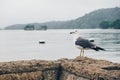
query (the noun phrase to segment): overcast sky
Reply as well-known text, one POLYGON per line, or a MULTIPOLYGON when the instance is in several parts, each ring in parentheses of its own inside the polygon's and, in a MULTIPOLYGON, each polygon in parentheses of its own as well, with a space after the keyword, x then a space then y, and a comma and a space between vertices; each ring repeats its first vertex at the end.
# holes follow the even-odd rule
POLYGON ((120 7, 120 0, 0 0, 0 27, 5 27, 9 25, 16 24, 32 23, 36 22, 40 22, 52 21, 56 21, 69 20, 77 18, 84 15, 85 13, 89 13, 90 12, 98 9, 105 8, 120 7))

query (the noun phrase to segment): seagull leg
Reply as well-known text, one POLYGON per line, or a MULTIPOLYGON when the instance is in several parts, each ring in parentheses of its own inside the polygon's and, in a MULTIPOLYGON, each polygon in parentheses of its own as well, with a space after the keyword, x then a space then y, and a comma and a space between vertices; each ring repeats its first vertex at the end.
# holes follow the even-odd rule
POLYGON ((85 49, 81 48, 81 52, 80 56, 83 57, 84 57, 84 50, 85 49))
POLYGON ((83 51, 83 55, 82 55, 84 58, 84 48, 83 51))
POLYGON ((83 57, 83 47, 81 50, 81 57, 83 57))
POLYGON ((80 58, 82 55, 82 49, 80 49, 80 58))
POLYGON ((81 58, 82 56, 82 48, 81 50, 81 58))

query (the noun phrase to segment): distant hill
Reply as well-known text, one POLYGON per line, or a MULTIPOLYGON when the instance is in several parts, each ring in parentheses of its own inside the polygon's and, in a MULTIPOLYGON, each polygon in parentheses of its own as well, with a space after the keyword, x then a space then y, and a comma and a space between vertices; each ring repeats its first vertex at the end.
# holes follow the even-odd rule
POLYGON ((85 15, 84 16, 79 18, 75 20, 74 19, 73 25, 77 24, 76 25, 75 28, 98 28, 100 23, 103 21, 113 21, 117 19, 120 19, 120 8, 116 7, 117 8, 113 8, 101 9, 97 10, 85 15))
MULTIPOLYGON (((54 21, 42 23, 30 23, 33 24, 35 26, 41 26, 46 25, 48 29, 71 29, 78 28, 76 29, 83 28, 99 28, 99 24, 103 21, 115 21, 116 19, 120 19, 120 8, 118 7, 114 7, 116 8, 109 8, 96 10, 87 14, 86 14, 83 16, 73 20, 65 21, 54 21)), ((5 28, 6 29, 13 29, 11 30, 16 29, 24 29, 24 27, 28 24, 14 24, 16 25, 12 25, 5 28)))
POLYGON ((5 29, 10 30, 14 30, 25 29, 23 28, 27 25, 25 24, 14 24, 16 25, 11 25, 7 27, 5 27, 5 29))

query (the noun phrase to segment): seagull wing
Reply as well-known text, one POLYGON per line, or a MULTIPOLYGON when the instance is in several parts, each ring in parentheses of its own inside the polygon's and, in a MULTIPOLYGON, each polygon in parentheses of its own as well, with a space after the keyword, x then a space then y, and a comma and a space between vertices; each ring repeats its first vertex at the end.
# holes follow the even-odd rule
POLYGON ((80 37, 79 36, 75 42, 75 44, 84 48, 87 48, 97 50, 95 51, 104 50, 104 51, 106 50, 102 48, 97 46, 88 40, 80 37))
POLYGON ((88 40, 80 37, 79 36, 75 42, 75 44, 80 46, 84 48, 92 48, 96 46, 88 40))

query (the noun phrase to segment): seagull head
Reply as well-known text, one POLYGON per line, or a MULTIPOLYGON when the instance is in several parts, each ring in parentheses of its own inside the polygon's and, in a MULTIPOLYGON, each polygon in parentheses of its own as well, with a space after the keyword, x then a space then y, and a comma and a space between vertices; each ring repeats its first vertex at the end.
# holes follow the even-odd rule
POLYGON ((79 36, 80 38, 79 32, 76 30, 73 31, 69 33, 73 35, 73 41, 75 44, 75 42, 78 38, 79 36))
POLYGON ((77 34, 79 32, 76 30, 71 32, 69 33, 71 34, 77 34))

